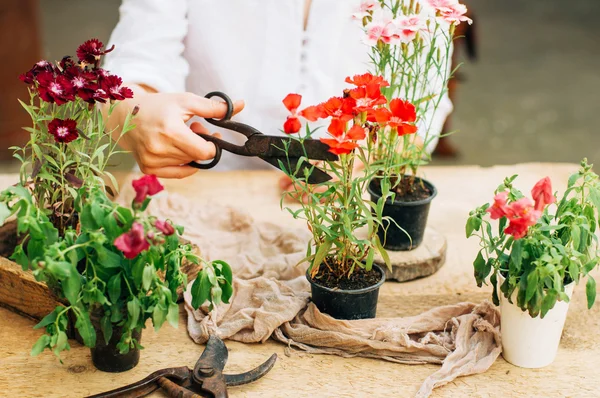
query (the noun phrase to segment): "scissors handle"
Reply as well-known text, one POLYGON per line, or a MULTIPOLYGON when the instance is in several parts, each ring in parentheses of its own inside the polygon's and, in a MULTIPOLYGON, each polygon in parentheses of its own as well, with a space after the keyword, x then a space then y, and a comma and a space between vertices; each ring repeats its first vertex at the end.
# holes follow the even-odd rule
POLYGON ((206 134, 197 134, 207 141, 213 142, 216 151, 215 156, 209 163, 205 163, 191 162, 187 165, 199 169, 210 169, 216 166, 219 161, 220 161, 222 153, 222 149, 220 145, 223 141, 213 136, 206 134))

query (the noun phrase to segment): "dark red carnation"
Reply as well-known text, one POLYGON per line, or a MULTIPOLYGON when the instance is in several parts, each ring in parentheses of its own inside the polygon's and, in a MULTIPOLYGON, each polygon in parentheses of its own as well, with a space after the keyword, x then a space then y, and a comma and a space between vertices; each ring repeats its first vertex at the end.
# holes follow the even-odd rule
POLYGON ((47 71, 41 71, 36 78, 38 85, 37 89, 40 97, 44 101, 61 105, 67 102, 75 100, 75 92, 72 84, 66 76, 62 75, 55 75, 54 73, 47 71))
POLYGON ((64 74, 70 81, 73 86, 76 93, 82 100, 92 104, 96 102, 96 92, 98 89, 97 77, 96 73, 81 68, 77 66, 72 66, 65 70, 64 74))
POLYGON ((115 247, 123 252, 126 259, 133 259, 138 256, 142 252, 146 250, 150 247, 150 243, 146 240, 143 225, 137 222, 134 222, 130 231, 119 236, 114 242, 115 247))
POLYGON ((166 221, 156 220, 154 225, 158 230, 164 234, 164 235, 169 236, 175 233, 175 229, 169 221, 166 221))
POLYGON ((62 119, 54 118, 48 125, 48 132, 55 137, 56 142, 63 143, 68 143, 78 138, 77 124, 75 120, 71 119, 67 119, 63 120, 62 119))
POLYGON ((146 175, 136 180, 132 180, 132 186, 136 192, 136 196, 133 202, 139 204, 143 203, 147 196, 151 196, 161 192, 164 188, 159 181, 155 175, 146 175))
POLYGON ((123 100, 127 98, 133 98, 133 91, 126 87, 122 87, 122 79, 115 75, 107 75, 109 76, 103 77, 99 80, 101 88, 106 95, 102 97, 112 100, 123 100))
POLYGON ((113 50, 114 46, 109 49, 104 50, 104 44, 97 39, 92 39, 87 41, 78 47, 77 51, 77 55, 80 61, 90 64, 94 65, 98 63, 102 55, 106 54, 113 50))
POLYGON ((29 71, 19 76, 19 79, 25 83, 30 85, 34 83, 38 74, 44 71, 50 72, 54 73, 54 66, 46 60, 42 60, 33 65, 33 66, 29 71))

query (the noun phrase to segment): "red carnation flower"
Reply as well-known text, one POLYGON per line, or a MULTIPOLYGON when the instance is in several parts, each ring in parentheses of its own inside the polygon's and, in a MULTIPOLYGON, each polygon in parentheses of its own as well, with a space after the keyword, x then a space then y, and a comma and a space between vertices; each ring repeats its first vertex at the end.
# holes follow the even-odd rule
POLYGON ((282 101, 284 105, 290 113, 285 122, 283 127, 286 134, 294 134, 299 132, 301 128, 301 124, 299 120, 297 115, 297 111, 301 103, 302 95, 290 93, 282 101))
POLYGON ((53 73, 55 69, 52 64, 45 60, 42 60, 33 65, 33 66, 29 71, 19 76, 19 79, 25 83, 30 85, 35 83, 38 74, 44 71, 51 72, 53 73))
POLYGON ((389 82, 388 82, 381 76, 375 76, 370 73, 366 73, 361 75, 356 75, 352 77, 348 77, 344 80, 348 83, 353 84, 359 87, 363 87, 367 86, 371 84, 376 84, 380 87, 385 87, 389 86, 389 82))
POLYGON ((169 236, 175 233, 175 230, 171 223, 167 221, 156 220, 154 225, 158 230, 164 234, 164 235, 169 236))
POLYGON ((358 87, 350 91, 349 95, 356 100, 356 104, 355 111, 360 113, 361 112, 366 112, 378 105, 386 104, 387 100, 385 96, 381 94, 381 86, 375 83, 372 83, 365 86, 358 87))
POLYGON ((400 99, 394 99, 390 102, 389 109, 385 108, 376 109, 375 116, 378 123, 385 124, 393 128, 396 128, 399 136, 416 133, 417 127, 413 124, 416 120, 416 110, 414 105, 407 101, 404 101, 400 99))
POLYGON ((104 55, 110 52, 114 49, 114 45, 109 49, 103 50, 104 44, 97 39, 91 39, 80 45, 77 50, 77 55, 80 61, 93 65, 97 64, 100 59, 102 55, 104 55))
POLYGON ((54 73, 47 71, 43 71, 38 74, 36 78, 38 85, 37 89, 40 97, 43 100, 50 103, 56 103, 57 105, 61 105, 75 99, 74 94, 74 89, 72 84, 66 76, 62 75, 55 75, 54 73))
POLYGON ((356 124, 345 133, 346 124, 347 123, 338 118, 333 118, 327 131, 335 138, 321 138, 320 141, 329 146, 329 152, 333 153, 337 155, 351 153, 354 149, 358 147, 358 143, 356 141, 364 139, 366 136, 364 128, 356 124))
POLYGON ((133 259, 138 256, 142 252, 146 250, 150 247, 150 243, 146 240, 143 225, 137 222, 134 222, 130 231, 119 236, 114 242, 115 247, 123 252, 126 259, 133 259))
POLYGON ((330 117, 337 118, 344 122, 351 120, 355 115, 354 109, 356 106, 356 100, 350 97, 343 98, 339 97, 332 97, 324 103, 320 105, 323 113, 330 117))
POLYGON ((63 143, 68 143, 78 138, 77 124, 75 120, 71 119, 67 119, 63 120, 62 119, 54 118, 48 125, 48 132, 55 137, 56 142, 63 143))
POLYGON ((126 87, 122 87, 122 79, 115 75, 109 75, 99 79, 100 87, 103 91, 99 93, 100 98, 104 99, 104 98, 112 100, 123 100, 127 98, 133 98, 133 91, 126 87))
POLYGON ((146 175, 136 180, 132 180, 132 186, 136 192, 136 196, 134 200, 134 203, 140 204, 144 202, 147 196, 151 196, 161 192, 164 188, 159 181, 155 175, 146 175))

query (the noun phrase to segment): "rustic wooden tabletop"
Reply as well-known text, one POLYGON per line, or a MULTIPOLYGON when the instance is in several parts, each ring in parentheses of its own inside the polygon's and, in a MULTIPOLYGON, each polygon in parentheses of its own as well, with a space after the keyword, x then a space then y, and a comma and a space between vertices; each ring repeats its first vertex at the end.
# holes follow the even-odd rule
MULTIPOLYGON (((472 274, 472 261, 477 250, 477 242, 464 239, 464 224, 468 212, 476 206, 491 200, 492 192, 505 176, 520 174, 517 185, 527 192, 540 177, 551 176, 556 189, 563 191, 568 175, 577 170, 577 165, 557 164, 528 164, 488 168, 470 167, 430 167, 424 169, 425 176, 437 186, 439 194, 432 204, 429 224, 448 238, 448 253, 446 263, 438 272, 430 277, 406 283, 387 282, 382 288, 377 316, 394 317, 414 315, 435 306, 466 301, 479 302, 489 298, 489 289, 477 289, 472 274)), ((149 323, 142 340, 144 348, 139 366, 122 374, 111 374, 98 371, 92 366, 89 350, 73 341, 71 350, 62 354, 62 364, 49 351, 37 357, 30 357, 29 351, 41 332, 32 328, 35 322, 0 307, 0 397, 78 397, 108 390, 139 380, 155 370, 172 366, 193 365, 204 347, 195 344, 187 335, 183 307, 178 330, 166 325, 156 334, 149 323)), ((291 351, 279 343, 270 341, 264 344, 247 345, 227 341, 230 352, 226 372, 241 372, 252 368, 276 352, 279 358, 273 370, 261 380, 250 385, 230 388, 230 397, 396 397, 413 396, 423 380, 438 368, 433 365, 399 365, 380 360, 313 355, 291 351)), ((554 364, 544 369, 532 370, 517 368, 499 358, 489 371, 484 374, 460 378, 434 391, 433 397, 600 397, 600 305, 587 312, 585 302, 585 288, 578 285, 570 309, 557 359, 554 364)), ((212 202, 236 206, 250 211, 257 221, 265 220, 295 225, 288 213, 279 210, 278 174, 273 172, 202 172, 190 178, 180 181, 164 181, 167 190, 195 198, 198 204, 205 206, 212 202)), ((16 175, 0 174, 0 187, 16 182, 16 175)))

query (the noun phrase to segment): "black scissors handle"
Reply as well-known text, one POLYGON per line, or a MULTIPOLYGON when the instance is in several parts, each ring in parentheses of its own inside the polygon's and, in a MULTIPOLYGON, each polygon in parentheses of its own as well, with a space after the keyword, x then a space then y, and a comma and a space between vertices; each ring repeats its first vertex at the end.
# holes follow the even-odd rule
MULTIPOLYGON (((221 119, 208 118, 204 119, 211 124, 225 129, 235 131, 246 136, 248 138, 256 134, 262 134, 257 129, 242 123, 235 122, 231 120, 234 108, 233 103, 229 96, 216 90, 205 95, 205 98, 211 98, 216 97, 220 98, 225 102, 227 109, 225 116, 221 119)), ((208 163, 204 163, 190 162, 189 166, 200 169, 211 169, 220 161, 223 149, 235 154, 245 156, 255 156, 249 152, 245 146, 234 145, 228 142, 207 134, 197 134, 204 139, 211 142, 215 145, 216 151, 214 159, 208 163)))

